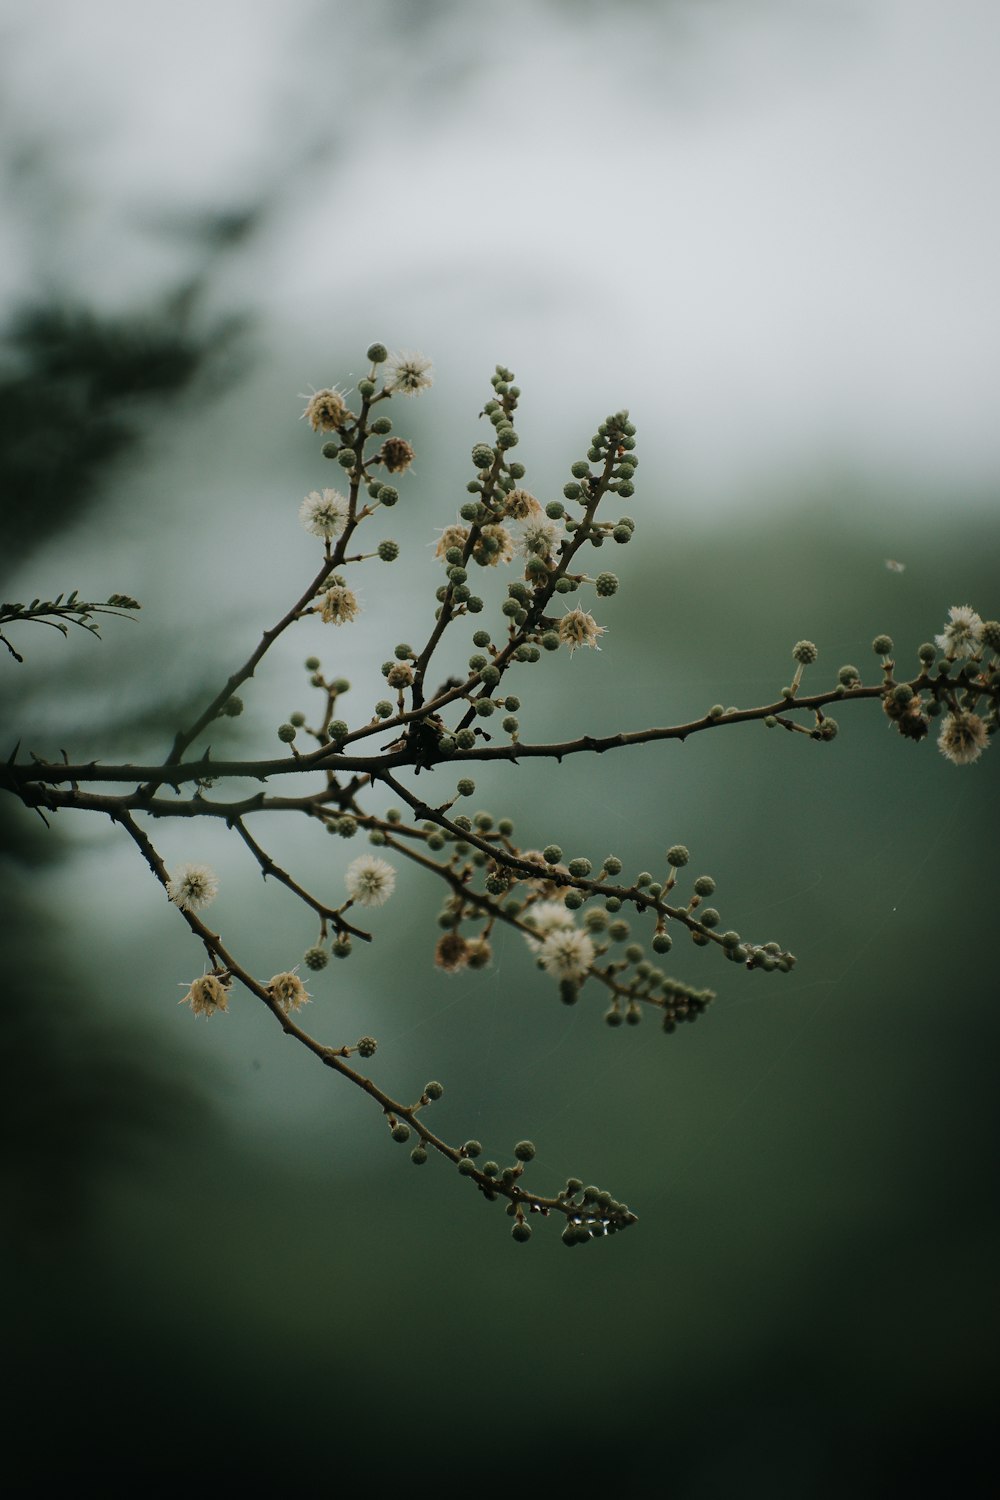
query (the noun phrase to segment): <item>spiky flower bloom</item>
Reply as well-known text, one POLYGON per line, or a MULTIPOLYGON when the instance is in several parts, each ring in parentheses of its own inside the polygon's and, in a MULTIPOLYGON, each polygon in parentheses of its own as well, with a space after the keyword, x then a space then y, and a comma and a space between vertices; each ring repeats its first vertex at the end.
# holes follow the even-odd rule
POLYGON ((209 1016, 219 1011, 225 1012, 228 1007, 228 990, 222 980, 216 974, 208 974, 194 980, 179 1004, 190 1004, 194 1015, 202 1015, 209 1016))
POLYGON ((543 558, 548 558, 560 541, 563 535, 562 529, 551 520, 538 518, 528 520, 520 537, 520 548, 525 557, 537 556, 543 558))
POLYGON ((345 880, 349 894, 354 901, 360 905, 371 907, 382 906, 392 895, 395 887, 396 873, 392 866, 378 856, 365 854, 354 860, 346 871, 345 880))
POLYGON ((511 519, 517 521, 524 521, 542 514, 542 508, 537 499, 526 490, 518 488, 509 492, 505 498, 503 506, 504 514, 511 519))
POLYGON ((208 905, 217 895, 219 883, 215 874, 208 866, 197 864, 187 864, 181 868, 177 875, 168 882, 167 888, 169 899, 181 909, 195 911, 208 905))
POLYGON ((469 945, 461 935, 454 931, 449 931, 440 938, 435 949, 435 964, 447 973, 456 973, 467 965, 469 960, 469 945))
POLYGON ((558 625, 558 634, 561 642, 568 645, 571 654, 579 647, 583 645, 596 649, 600 649, 597 645, 598 638, 605 632, 605 627, 598 626, 592 616, 581 608, 577 608, 564 615, 558 625))
POLYGON ((308 493, 300 505, 299 520, 305 530, 311 534, 328 540, 340 534, 344 527, 348 514, 348 503, 345 497, 332 488, 308 493))
POLYGON ((314 431, 335 431, 340 427, 349 414, 341 393, 334 388, 321 390, 312 394, 302 415, 304 419, 308 420, 314 431))
POLYGON ((443 529, 435 548, 435 556, 443 559, 449 549, 456 548, 463 550, 469 535, 469 529, 458 524, 453 524, 443 529))
POLYGON ((957 765, 971 764, 977 760, 988 743, 988 736, 985 722, 977 715, 966 710, 948 715, 943 722, 938 741, 938 747, 948 760, 957 765))
POLYGON ((322 620, 339 626, 354 619, 359 611, 358 601, 353 592, 344 585, 334 585, 322 595, 321 611, 322 620))
POLYGON ((408 441, 396 436, 385 439, 378 456, 389 473, 401 473, 407 471, 415 456, 414 450, 408 441))
POLYGON ((408 396, 415 396, 432 385, 431 368, 431 361, 419 354, 391 354, 387 367, 385 389, 391 393, 397 393, 408 396))
POLYGON ((524 936, 530 950, 537 953, 541 950, 544 942, 550 934, 557 931, 574 929, 574 918, 561 900, 551 900, 537 903, 524 913, 525 924, 530 926, 535 936, 524 936))
POLYGON ((287 1013, 297 1010, 312 999, 294 970, 274 975, 266 986, 279 1006, 287 1013))
POLYGON ((561 980, 579 980, 583 978, 595 960, 595 949, 591 938, 584 932, 575 928, 567 928, 550 932, 541 945, 539 956, 542 966, 548 973, 561 980))
POLYGON ((949 618, 945 625, 943 632, 935 637, 936 644, 952 661, 958 657, 972 655, 979 649, 982 629, 982 621, 977 613, 969 605, 964 606, 954 606, 949 609, 949 618))
POLYGON ((482 566, 495 566, 501 563, 507 563, 514 557, 514 543, 510 534, 501 523, 488 523, 482 527, 473 548, 473 556, 476 562, 482 566))

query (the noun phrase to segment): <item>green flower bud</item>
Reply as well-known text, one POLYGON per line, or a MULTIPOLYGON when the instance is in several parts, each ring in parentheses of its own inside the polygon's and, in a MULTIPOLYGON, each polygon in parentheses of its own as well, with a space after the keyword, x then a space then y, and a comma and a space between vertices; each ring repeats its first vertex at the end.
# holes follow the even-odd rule
POLYGON ((610 923, 608 927, 608 934, 612 941, 617 942, 622 941, 628 937, 630 930, 629 923, 624 919, 618 919, 610 923))
POLYGON ((634 486, 630 480, 624 480, 617 486, 617 491, 620 496, 624 498, 628 498, 634 494, 634 486))
POLYGON ((377 552, 380 559, 386 562, 392 562, 398 558, 400 550, 399 546, 394 540, 386 539, 378 545, 377 552))
POLYGON ((385 719, 391 717, 393 710, 392 704, 387 700, 379 700, 375 705, 374 711, 377 717, 385 719))
POLYGON ((370 423, 370 430, 374 435, 383 436, 389 433, 392 427, 391 419, 384 416, 379 416, 370 423))
POLYGON ((380 487, 379 496, 379 501, 383 506, 392 508, 398 501, 399 497, 399 492, 395 487, 385 484, 380 487))
POLYGON ((818 657, 818 650, 814 643, 802 639, 794 645, 792 656, 799 664, 806 665, 814 663, 818 657))
POLYGON ((358 1040, 356 1046, 361 1057, 366 1058, 371 1058, 375 1053, 377 1049, 377 1041, 373 1038, 369 1036, 364 1036, 358 1040))
POLYGON ((422 1165, 426 1163, 428 1155, 426 1148, 422 1145, 418 1145, 411 1150, 410 1157, 411 1162, 415 1165, 422 1165))
POLYGON ((346 470, 351 470, 355 467, 357 454, 354 449, 350 447, 343 447, 337 455, 337 463, 346 470))
POLYGON ((476 1174, 476 1168, 474 1162, 464 1157, 458 1161, 458 1170, 460 1174, 471 1176, 476 1174))
POLYGON ((518 444, 519 438, 517 434, 512 427, 501 428, 497 433, 497 446, 503 450, 508 450, 518 444))
POLYGON ((540 638, 541 646, 547 651, 552 652, 558 650, 561 644, 558 632, 552 630, 544 632, 540 638))
POLYGON ((884 634, 880 634, 875 637, 872 643, 873 651, 877 654, 884 656, 888 655, 893 649, 893 643, 891 637, 884 634))
POLYGON ((582 878, 587 876, 591 873, 592 865, 589 859, 581 857, 572 859, 569 863, 567 867, 571 875, 578 878, 582 878))
POLYGON ((657 932, 652 939, 652 948, 658 954, 663 954, 670 951, 672 947, 672 938, 665 932, 657 932))
POLYGON ((670 865, 676 868, 681 867, 687 864, 690 858, 688 849, 685 845, 678 844, 667 850, 667 860, 670 865))
POLYGON ((560 863, 563 856, 563 852, 560 846, 553 844, 548 844, 543 851, 543 857, 548 864, 555 865, 560 863))
POLYGON ((297 728, 302 727, 305 723, 305 715, 297 711, 289 715, 289 723, 297 728))
POLYGON ((474 465, 480 469, 487 469, 492 465, 494 457, 494 452, 489 446, 483 443, 477 443, 472 450, 472 460, 474 465))
POLYGON ((277 733, 279 740, 285 743, 291 743, 296 737, 296 727, 290 723, 283 723, 278 728, 277 733))
POLYGON ((583 492, 581 486, 575 482, 567 482, 563 488, 563 494, 566 499, 573 500, 578 500, 581 496, 583 492))
POLYGON ((605 1023, 612 1028, 619 1028, 623 1023, 623 1017, 620 1011, 612 1007, 605 1013, 604 1018, 605 1023))
POLYGON ((466 1142, 462 1149, 464 1156, 470 1158, 479 1157, 482 1153, 482 1146, 480 1142, 476 1140, 471 1140, 466 1142))
POLYGON ((527 1162, 533 1159, 536 1153, 536 1149, 533 1143, 526 1140, 517 1143, 514 1148, 514 1155, 516 1159, 523 1162, 527 1162))
POLYGON ((531 1228, 525 1221, 517 1221, 513 1226, 511 1232, 513 1239, 520 1243, 525 1243, 531 1238, 532 1232, 531 1228))
POLYGON ((470 778, 462 778, 457 782, 456 789, 458 795, 465 797, 474 795, 475 789, 475 782, 470 778))
POLYGON ((378 343, 372 343, 367 350, 367 357, 372 364, 379 364, 385 362, 388 358, 388 350, 384 344, 378 343))
POLYGON ((509 715, 502 720, 501 727, 505 733, 512 735, 516 734, 519 730, 519 721, 516 716, 509 715))
POLYGON ((621 899, 617 896, 612 895, 607 897, 605 901, 605 910, 610 913, 616 913, 621 909, 622 903, 621 899))
POLYGON ((315 946, 307 949, 302 960, 311 971, 320 971, 327 966, 329 956, 324 948, 320 946, 315 946))
POLYGON ((480 697, 475 700, 473 705, 475 713, 480 717, 487 717, 492 716, 495 711, 495 706, 491 699, 480 697))
POLYGON ((221 715, 228 717, 237 717, 242 714, 244 707, 243 701, 238 695, 233 695, 226 701, 221 710, 221 715))
POLYGON ((391 1132, 392 1139, 398 1143, 405 1143, 410 1137, 410 1128, 405 1122, 399 1122, 393 1128, 391 1132))
POLYGON ((352 946, 350 937, 346 934, 342 934, 335 939, 332 945, 331 949, 333 956, 339 959, 344 959, 350 955, 352 946))
POLYGON ((321 450, 322 456, 328 459, 336 459, 340 451, 340 444, 332 440, 324 443, 321 450))
POLYGON ((476 743, 476 736, 474 731, 470 728, 463 728, 456 734, 456 742, 460 750, 468 751, 474 748, 476 743))
POLYGON ((625 526, 619 524, 614 527, 612 531, 612 536, 615 542, 622 545, 626 544, 631 540, 632 534, 632 530, 625 526))
POLYGON ((363 378, 358 381, 357 386, 358 393, 363 397, 371 397, 375 392, 376 387, 374 382, 368 378, 363 378))
POLYGON ((596 592, 601 597, 609 597, 615 594, 619 587, 619 580, 615 574, 608 572, 602 572, 596 577, 595 584, 596 592))
POLYGON ((714 908, 709 907, 702 910, 698 913, 698 917, 701 923, 705 928, 712 929, 718 926, 721 919, 720 913, 714 908))
POLYGON ((549 501, 545 507, 545 513, 549 519, 557 520, 563 517, 565 513, 565 508, 560 501, 549 501))
POLYGON ((578 910, 584 903, 584 896, 580 892, 573 890, 568 890, 564 898, 564 904, 568 910, 578 910))

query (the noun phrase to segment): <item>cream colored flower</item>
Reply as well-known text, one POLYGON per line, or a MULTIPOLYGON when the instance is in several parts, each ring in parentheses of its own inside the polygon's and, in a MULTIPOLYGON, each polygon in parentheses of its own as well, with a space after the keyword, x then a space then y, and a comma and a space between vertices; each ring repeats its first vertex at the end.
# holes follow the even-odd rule
POLYGON ((355 859, 346 871, 345 880, 349 894, 354 901, 360 905, 371 907, 382 906, 391 896, 395 888, 396 873, 392 866, 379 857, 366 854, 355 859))
POLYGON ((279 1006, 287 1013, 297 1010, 310 1001, 311 997, 294 970, 273 975, 266 986, 279 1006))
POLYGON ((560 528, 551 520, 539 518, 529 520, 524 527, 520 539, 520 548, 525 557, 537 556, 543 558, 548 558, 559 544, 564 534, 560 528))
POLYGON ((988 744, 988 736, 985 723, 979 716, 971 712, 964 711, 950 714, 944 719, 938 741, 939 750, 955 765, 974 764, 988 744))
POLYGON ((349 414, 341 393, 333 387, 313 393, 308 400, 306 407, 302 414, 303 418, 309 421, 314 431, 334 431, 342 424, 349 414))
POLYGON ((190 1004, 194 1015, 202 1015, 209 1016, 219 1011, 224 1012, 228 1009, 228 992, 226 984, 216 974, 206 974, 194 980, 179 1004, 190 1004))
POLYGON ((391 393, 397 393, 408 396, 415 396, 432 385, 431 361, 419 354, 401 354, 391 354, 386 371, 385 389, 391 393))
POLYGON ((348 516, 348 503, 345 497, 333 489, 324 489, 320 491, 313 491, 306 495, 300 506, 299 515, 300 522, 306 531, 316 536, 329 540, 342 532, 348 516))
POLYGON ((541 946, 539 956, 544 969, 558 979, 581 980, 594 962, 595 954, 594 944, 588 934, 575 928, 568 928, 551 931, 541 946))
POLYGON ((568 645, 571 653, 583 645, 596 649, 600 649, 597 645, 598 638, 605 632, 605 628, 598 625, 590 614, 579 607, 563 616, 558 625, 558 632, 561 642, 568 645))
POLYGON ((946 623, 943 632, 935 637, 936 643, 949 659, 972 655, 979 649, 982 626, 982 620, 970 606, 953 606, 949 610, 949 619, 946 623))
POLYGON ((573 915, 565 906, 561 900, 551 900, 537 903, 524 913, 524 922, 531 927, 536 936, 524 935, 528 946, 533 952, 540 952, 547 937, 553 932, 574 929, 575 925, 573 915))
POLYGON ((444 559, 448 550, 454 546, 463 550, 469 534, 469 529, 456 523, 443 529, 435 548, 435 556, 444 559))
POLYGON ((321 616, 324 623, 333 623, 339 626, 354 619, 359 611, 358 601, 353 592, 344 585, 334 585, 323 594, 321 604, 321 616))
POLYGON ((510 534, 501 523, 489 523, 481 527, 480 534, 473 547, 473 556, 476 562, 483 566, 496 566, 501 563, 507 563, 514 557, 514 542, 510 534))
POLYGON ((518 488, 511 491, 506 495, 503 504, 504 515, 515 521, 524 521, 530 518, 541 516, 542 508, 538 500, 526 490, 518 488))
POLYGON ((219 884, 217 877, 208 866, 197 864, 187 864, 181 868, 178 874, 167 883, 168 898, 182 910, 198 910, 208 905, 217 895, 219 884))

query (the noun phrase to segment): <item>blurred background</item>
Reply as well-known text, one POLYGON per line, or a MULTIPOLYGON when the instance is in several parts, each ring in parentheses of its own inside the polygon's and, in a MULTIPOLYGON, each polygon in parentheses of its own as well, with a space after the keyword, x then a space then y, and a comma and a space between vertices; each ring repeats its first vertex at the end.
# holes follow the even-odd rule
MULTIPOLYGON (((523 391, 519 454, 534 494, 555 497, 604 414, 627 404, 638 427, 637 545, 607 558, 624 586, 600 611, 604 649, 542 662, 519 691, 526 738, 631 728, 774 698, 802 636, 819 644, 818 682, 849 661, 871 676, 871 637, 888 631, 906 671, 955 603, 998 614, 1000 431, 995 421, 997 8, 910 0, 590 0, 228 3, 0 4, 2 597, 136 595, 138 621, 106 621, 102 641, 22 626, 0 668, 4 749, 116 760, 158 756, 309 577, 318 545, 296 523, 305 490, 335 482, 300 414, 310 389, 357 380, 372 339, 434 358, 435 389, 392 415, 418 459, 386 526, 403 558, 361 572, 362 619, 336 639, 312 622, 284 639, 246 692, 244 717, 212 726, 215 754, 272 754, 277 723, 311 704, 302 659, 314 650, 352 681, 348 718, 367 719, 393 645, 427 631, 437 577, 430 544, 461 503, 494 363, 510 364, 523 391)), ((884 1495, 917 1472, 970 1476, 985 1456, 995 1333, 995 1004, 987 939, 995 919, 996 753, 963 770, 891 733, 877 710, 857 704, 830 746, 752 726, 601 760, 477 773, 477 805, 514 818, 523 840, 655 870, 674 841, 715 881, 724 923, 798 954, 792 976, 751 974, 678 946, 669 970, 720 997, 695 1028, 606 1028, 596 996, 565 1010, 518 940, 501 938, 492 970, 448 980, 431 965, 439 893, 406 868, 369 949, 315 977, 311 1029, 334 1044, 376 1034, 375 1079, 404 1098, 441 1078, 436 1128, 502 1157, 524 1135, 536 1141, 535 1181, 555 1190, 570 1173, 607 1187, 641 1215, 632 1233, 567 1255, 554 1227, 515 1247, 505 1219, 434 1161, 417 1174, 366 1102, 328 1076, 248 1000, 206 1025, 175 1005, 202 959, 129 845, 94 820, 0 805, 6 987, 3 1251, 15 1397, 13 1457, 44 1477, 265 1479, 305 1493, 334 1477, 469 1487, 494 1463, 521 1483, 559 1479, 688 1497, 884 1495)), ((305 912, 213 827, 155 828, 166 862, 207 861, 222 877, 213 919, 248 968, 265 975, 293 965, 315 937, 305 912)), ((305 883, 336 892, 357 846, 259 820, 255 832, 305 883)))

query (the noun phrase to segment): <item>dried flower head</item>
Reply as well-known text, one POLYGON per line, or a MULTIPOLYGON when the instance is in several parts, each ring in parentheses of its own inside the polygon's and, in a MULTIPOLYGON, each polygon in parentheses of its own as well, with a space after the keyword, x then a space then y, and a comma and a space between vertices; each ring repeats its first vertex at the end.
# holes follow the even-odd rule
POLYGON ((354 901, 360 905, 371 907, 381 907, 392 895, 395 887, 396 873, 392 866, 378 856, 366 854, 355 859, 346 871, 345 880, 349 894, 354 901))
POLYGON ((473 556, 476 562, 482 566, 495 566, 501 563, 507 563, 514 557, 514 544, 511 535, 503 525, 498 523, 488 523, 482 527, 473 548, 473 556))
POLYGON ((454 931, 448 931, 440 938, 435 948, 435 964, 447 973, 455 973, 465 967, 469 959, 469 945, 461 935, 454 931))
POLYGON ((333 387, 312 393, 302 414, 304 419, 308 420, 314 431, 328 432, 337 430, 349 415, 342 393, 333 387))
POLYGON ((469 535, 469 529, 458 524, 453 524, 443 529, 435 548, 435 556, 443 559, 450 548, 456 547, 463 551, 469 535))
POLYGON ((300 505, 299 516, 301 525, 311 534, 328 540, 340 534, 344 527, 348 514, 348 503, 345 497, 332 488, 308 493, 300 505))
POLYGON ((391 355, 387 366, 385 388, 389 393, 397 393, 408 396, 415 396, 432 385, 431 368, 431 361, 419 354, 407 354, 402 353, 391 355))
POLYGON ((279 1006, 287 1013, 297 1010, 312 999, 294 970, 274 975, 266 986, 279 1006))
POLYGON ((468 939, 467 946, 467 960, 469 968, 477 970, 487 967, 492 961, 492 949, 490 943, 484 936, 468 939))
POLYGON ((560 979, 578 980, 583 978, 595 960, 595 949, 592 940, 586 933, 575 928, 566 928, 550 932, 541 945, 539 956, 542 966, 547 972, 560 979))
POLYGON ((947 715, 943 722, 937 745, 942 753, 955 765, 971 764, 977 760, 988 743, 988 736, 985 722, 977 715, 967 710, 947 715))
POLYGON ((583 645, 599 650, 597 643, 599 636, 605 633, 605 627, 598 626, 592 616, 580 607, 570 611, 559 621, 558 634, 561 642, 568 645, 571 654, 579 647, 583 645))
POLYGON ((198 910, 208 905, 217 895, 219 883, 217 877, 208 866, 197 864, 187 864, 167 883, 168 898, 182 910, 198 910))
POLYGON ((194 980, 179 1004, 190 1004, 194 1015, 202 1015, 209 1016, 220 1011, 225 1012, 228 1007, 228 993, 227 984, 217 974, 206 974, 194 980))
POLYGON ((354 619, 359 611, 358 601, 353 592, 344 585, 334 585, 322 595, 321 610, 322 620, 326 623, 333 623, 339 626, 354 619))
POLYGON ((553 521, 543 518, 529 519, 522 532, 520 539, 520 549, 525 557, 537 556, 543 558, 549 558, 564 534, 559 526, 553 521))
POLYGON ((982 621, 979 616, 969 605, 964 606, 954 606, 949 609, 949 618, 945 625, 943 632, 935 637, 936 643, 949 659, 953 660, 958 657, 972 655, 979 649, 982 627, 982 621))
POLYGON ((542 508, 537 499, 526 490, 518 488, 509 492, 505 498, 503 508, 505 516, 516 521, 523 521, 542 515, 542 508))
POLYGON ((382 446, 378 456, 388 472, 393 473, 401 473, 407 471, 415 456, 414 450, 409 442, 402 438, 394 436, 386 439, 382 446))

